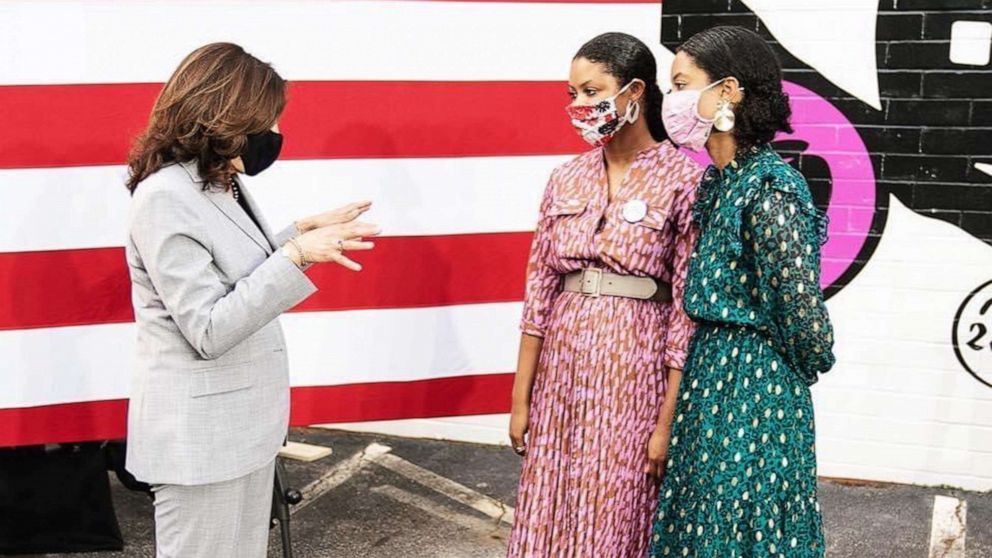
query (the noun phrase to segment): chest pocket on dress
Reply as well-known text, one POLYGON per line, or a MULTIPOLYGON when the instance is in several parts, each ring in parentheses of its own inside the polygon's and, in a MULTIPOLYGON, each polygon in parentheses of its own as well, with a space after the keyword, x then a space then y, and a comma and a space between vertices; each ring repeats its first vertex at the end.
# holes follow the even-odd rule
POLYGON ((568 198, 566 199, 554 200, 548 211, 548 216, 553 217, 561 217, 577 215, 581 214, 586 208, 588 204, 587 200, 576 198, 568 198))
POLYGON ((560 257, 571 258, 581 257, 584 251, 584 247, 591 233, 588 229, 590 225, 584 215, 588 206, 588 200, 579 198, 566 198, 554 200, 547 213, 548 218, 552 220, 551 227, 555 253, 560 257))
POLYGON ((661 262, 651 262, 662 252, 662 248, 666 243, 669 229, 666 225, 669 219, 668 207, 648 206, 647 211, 641 219, 633 223, 628 222, 622 212, 620 219, 629 226, 618 228, 619 237, 616 241, 623 251, 627 252, 630 260, 627 264, 646 272, 653 273, 659 271, 653 268, 661 262))
POLYGON ((657 207, 649 206, 645 215, 642 219, 634 223, 635 225, 659 231, 663 230, 669 218, 669 213, 666 207, 664 209, 657 207))

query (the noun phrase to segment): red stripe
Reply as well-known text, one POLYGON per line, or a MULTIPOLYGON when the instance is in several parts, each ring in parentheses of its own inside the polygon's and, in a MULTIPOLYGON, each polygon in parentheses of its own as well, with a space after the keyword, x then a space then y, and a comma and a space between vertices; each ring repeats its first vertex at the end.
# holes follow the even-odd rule
MULTIPOLYGON (((363 264, 364 270, 358 274, 334 265, 315 266, 308 274, 321 290, 293 311, 315 311, 437 306, 460 304, 517 301, 523 298, 525 265, 532 234, 522 232, 440 236, 380 238, 372 252, 353 254, 353 258, 363 264)), ((11 253, 0 253, 0 330, 128 322, 133 321, 129 280, 123 248, 11 253)))
POLYGON ((441 378, 408 382, 389 382, 335 386, 293 388, 291 423, 298 426, 334 422, 348 422, 503 413, 508 412, 514 373, 505 373, 441 378))
POLYGON ((0 409, 0 446, 13 446, 96 440, 117 439, 122 437, 126 431, 126 422, 127 400, 122 400, 75 403, 26 408, 0 409))
MULTIPOLYGON (((513 377, 511 373, 454 377, 408 382, 391 382, 319 387, 297 387, 292 389, 292 424, 298 426, 335 422, 346 422, 501 413, 508 411, 513 377)), ((13 446, 125 438, 126 432, 127 400, 111 400, 24 408, 0 409, 0 446, 13 446)))
MULTIPOLYGON (((298 159, 482 156, 579 153, 587 148, 570 127, 563 108, 568 102, 565 82, 295 82, 290 85, 289 103, 280 124, 285 136, 283 159, 298 159)), ((143 129, 161 84, 118 84, 108 85, 0 86, 0 120, 4 127, 0 139, 0 168, 14 168, 124 164, 132 138, 143 129)))
POLYGON ((532 3, 573 4, 656 4, 661 5, 663 0, 429 0, 435 2, 481 3, 523 3, 527 4, 532 3))
MULTIPOLYGON (((427 0, 431 2, 448 2, 471 3, 479 3, 486 4, 492 2, 503 4, 602 4, 656 4, 661 5, 661 0, 427 0)), ((420 0, 406 0, 412 2, 416 2, 420 0)))

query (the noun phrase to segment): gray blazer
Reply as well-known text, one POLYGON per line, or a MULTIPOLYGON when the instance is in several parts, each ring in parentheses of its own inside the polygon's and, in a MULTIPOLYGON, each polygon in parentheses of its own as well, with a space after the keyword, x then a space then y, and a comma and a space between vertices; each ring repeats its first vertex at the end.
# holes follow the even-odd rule
POLYGON ((129 235, 126 249, 137 329, 137 356, 128 416, 127 469, 140 480, 155 484, 197 485, 233 479, 248 474, 274 459, 287 433, 289 412, 288 366, 285 339, 277 317, 318 290, 305 274, 278 248, 297 232, 292 226, 276 236, 271 233, 247 190, 241 190, 264 230, 260 231, 227 191, 203 190, 195 163, 169 165, 141 182, 132 199, 128 223, 129 235))

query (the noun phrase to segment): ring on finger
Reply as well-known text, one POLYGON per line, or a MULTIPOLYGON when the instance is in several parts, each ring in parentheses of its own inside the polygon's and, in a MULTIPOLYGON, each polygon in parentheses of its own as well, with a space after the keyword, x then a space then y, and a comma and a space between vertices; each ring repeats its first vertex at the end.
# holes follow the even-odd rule
POLYGON ((344 250, 345 252, 344 241, 343 239, 342 239, 338 239, 337 241, 338 249, 343 252, 344 250))

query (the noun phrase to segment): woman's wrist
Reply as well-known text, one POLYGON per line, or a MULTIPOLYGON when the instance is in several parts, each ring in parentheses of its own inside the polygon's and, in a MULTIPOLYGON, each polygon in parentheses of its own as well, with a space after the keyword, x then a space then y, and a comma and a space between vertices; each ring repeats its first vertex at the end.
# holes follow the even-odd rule
POLYGON ((298 233, 301 235, 306 233, 317 228, 309 219, 300 219, 294 223, 298 233))
POLYGON ((529 407, 530 402, 529 397, 522 395, 512 394, 511 399, 511 409, 525 409, 529 407))
POLYGON ((657 421, 654 431, 654 434, 662 435, 667 436, 670 434, 670 423, 664 419, 657 421))
POLYGON ((288 241, 295 249, 299 253, 301 261, 301 266, 304 267, 308 266, 311 262, 306 252, 300 243, 296 238, 292 238, 288 241))
POLYGON ((306 266, 306 260, 304 255, 298 244, 296 242, 290 241, 285 244, 282 248, 283 253, 298 267, 302 269, 306 266))
POLYGON ((288 243, 281 248, 283 254, 292 262, 299 267, 301 266, 301 259, 297 251, 288 243))

